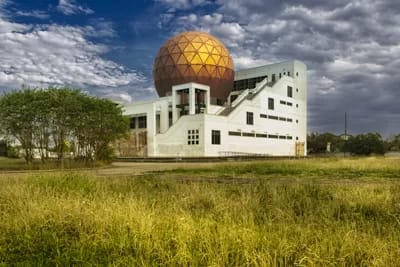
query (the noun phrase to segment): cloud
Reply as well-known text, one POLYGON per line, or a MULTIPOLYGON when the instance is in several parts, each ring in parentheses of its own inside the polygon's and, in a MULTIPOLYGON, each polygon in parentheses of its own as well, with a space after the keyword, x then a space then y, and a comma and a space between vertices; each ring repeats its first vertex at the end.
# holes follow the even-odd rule
POLYGON ((66 15, 83 14, 93 14, 94 12, 93 10, 87 7, 82 6, 77 4, 75 0, 59 0, 59 2, 57 6, 57 10, 66 15))
POLYGON ((309 70, 309 130, 314 131, 341 131, 343 113, 347 110, 352 116, 354 133, 382 129, 383 134, 399 131, 399 115, 398 100, 400 96, 398 70, 400 66, 400 31, 398 30, 400 18, 400 3, 395 0, 378 1, 368 0, 357 0, 353 1, 337 0, 328 1, 318 0, 288 0, 284 1, 272 0, 267 2, 263 0, 216 0, 214 8, 210 8, 208 14, 197 10, 185 10, 168 22, 171 28, 179 30, 205 30, 223 41, 233 56, 236 69, 240 69, 268 63, 297 59, 306 63, 309 70))
POLYGON ((18 11, 17 10, 16 15, 23 17, 34 17, 40 19, 45 19, 49 18, 49 16, 46 12, 37 10, 32 10, 34 11, 18 11))
POLYGON ((100 88, 109 88, 114 91, 118 86, 132 87, 136 84, 147 83, 145 77, 136 71, 130 70, 110 60, 103 59, 102 55, 110 50, 107 46, 89 41, 87 37, 101 37, 113 35, 112 25, 102 20, 94 21, 92 26, 75 27, 66 25, 48 24, 31 25, 12 22, 4 18, 0 13, 0 56, 1 60, 0 69, 0 88, 6 89, 20 88, 21 85, 36 87, 55 86, 67 86, 85 88, 91 88, 97 92, 101 91, 100 88))
POLYGON ((211 4, 211 1, 207 0, 154 0, 159 3, 160 3, 170 9, 168 10, 170 11, 174 11, 177 9, 181 9, 185 10, 187 9, 191 9, 198 6, 202 6, 206 5, 211 4))

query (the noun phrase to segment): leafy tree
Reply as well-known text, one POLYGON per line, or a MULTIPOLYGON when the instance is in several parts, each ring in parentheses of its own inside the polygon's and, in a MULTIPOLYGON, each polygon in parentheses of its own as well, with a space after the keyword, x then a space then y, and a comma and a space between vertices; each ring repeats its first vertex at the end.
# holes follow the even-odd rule
POLYGON ((16 91, 3 95, 0 100, 0 115, 1 119, 0 124, 5 133, 13 136, 20 142, 25 153, 25 159, 28 164, 32 163, 33 155, 34 143, 35 123, 36 119, 34 97, 34 90, 24 88, 22 91, 16 91))
POLYGON ((343 141, 340 137, 335 135, 331 133, 325 133, 321 134, 317 133, 312 133, 307 136, 307 144, 309 152, 310 153, 325 153, 327 148, 327 144, 330 143, 331 145, 331 152, 337 152, 341 150, 343 145, 343 141))
POLYGON ((378 133, 369 133, 365 134, 361 134, 356 136, 351 136, 347 141, 345 145, 345 147, 346 151, 356 155, 364 155, 379 154, 383 154, 385 153, 385 149, 384 142, 382 139, 381 135, 378 133))
POLYGON ((386 140, 385 145, 387 151, 400 151, 400 134, 398 135, 391 136, 386 140))
POLYGON ((121 108, 109 100, 91 97, 75 89, 63 88, 32 89, 23 87, 22 90, 4 94, 0 99, 0 126, 7 135, 14 136, 20 143, 25 152, 25 159, 29 165, 32 161, 34 148, 38 150, 43 161, 47 160, 49 151, 52 147, 57 153, 58 159, 62 160, 66 148, 71 147, 74 151, 76 156, 89 160, 100 160, 107 159, 111 154, 112 149, 109 145, 117 139, 125 135, 128 131, 128 121, 123 117, 121 108))

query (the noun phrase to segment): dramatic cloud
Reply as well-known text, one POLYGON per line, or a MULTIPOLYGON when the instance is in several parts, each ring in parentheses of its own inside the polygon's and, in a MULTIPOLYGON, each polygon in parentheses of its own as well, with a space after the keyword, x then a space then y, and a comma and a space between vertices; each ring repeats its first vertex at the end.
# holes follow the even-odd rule
POLYGON ((354 133, 365 131, 381 131, 385 134, 400 131, 400 110, 398 106, 400 77, 398 71, 400 64, 400 4, 395 0, 382 1, 364 0, 347 1, 337 0, 330 1, 314 0, 310 1, 300 0, 279 1, 249 0, 217 0, 218 7, 211 13, 199 15, 191 11, 184 12, 174 20, 168 22, 180 30, 204 30, 220 38, 231 52, 237 69, 292 59, 298 59, 306 63, 309 69, 309 131, 332 131, 338 133, 342 131, 344 111, 349 112, 350 128, 354 133))
POLYGON ((122 66, 112 61, 103 59, 102 55, 108 51, 108 47, 88 41, 87 36, 98 37, 110 36, 114 34, 111 25, 102 20, 93 22, 95 26, 77 27, 54 25, 28 25, 10 22, 0 16, 0 57, 1 61, 0 68, 0 86, 4 89, 18 88, 22 85, 34 86, 70 86, 91 89, 98 92, 102 90, 116 90, 114 88, 121 86, 128 88, 136 84, 146 83, 146 79, 139 73, 126 69, 122 66))
POLYGON ((91 14, 95 12, 91 9, 90 8, 79 5, 74 1, 76 0, 59 0, 59 5, 58 3, 57 10, 58 10, 64 14, 67 15, 72 15, 81 13, 86 14, 91 14))

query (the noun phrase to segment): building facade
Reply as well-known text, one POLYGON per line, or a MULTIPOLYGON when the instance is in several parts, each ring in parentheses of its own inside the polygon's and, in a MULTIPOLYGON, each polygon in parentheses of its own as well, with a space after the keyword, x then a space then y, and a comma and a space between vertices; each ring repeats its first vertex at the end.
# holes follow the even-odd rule
POLYGON ((120 157, 211 157, 253 155, 276 156, 306 156, 307 118, 307 69, 304 63, 294 60, 237 71, 235 73, 233 89, 224 103, 216 103, 212 101, 210 87, 204 84, 191 82, 172 86, 171 94, 152 101, 132 103, 124 106, 124 112, 130 119, 130 137, 117 143, 117 151, 120 157))

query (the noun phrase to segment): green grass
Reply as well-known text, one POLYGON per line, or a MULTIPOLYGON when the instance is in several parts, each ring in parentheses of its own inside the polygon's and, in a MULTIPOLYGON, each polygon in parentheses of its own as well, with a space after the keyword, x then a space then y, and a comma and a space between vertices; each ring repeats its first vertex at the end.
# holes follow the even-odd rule
POLYGON ((0 175, 0 266, 16 265, 29 266, 45 265, 52 266, 84 265, 143 266, 362 266, 399 266, 400 250, 400 161, 395 159, 367 158, 365 159, 279 160, 251 163, 232 163, 208 169, 179 170, 146 174, 139 177, 98 177, 76 172, 52 174, 31 174, 15 176, 0 175), (201 179, 210 177, 217 180, 229 178, 228 182, 216 183, 201 179), (236 184, 235 179, 246 179, 236 184))

